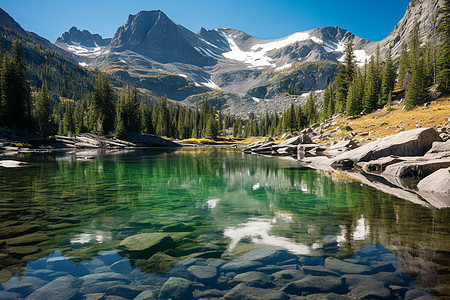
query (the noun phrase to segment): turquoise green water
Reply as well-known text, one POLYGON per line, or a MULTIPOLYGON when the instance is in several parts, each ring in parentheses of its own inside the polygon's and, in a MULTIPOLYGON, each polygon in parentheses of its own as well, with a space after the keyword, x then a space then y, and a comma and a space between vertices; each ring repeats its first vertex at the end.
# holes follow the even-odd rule
MULTIPOLYGON (((280 247, 299 255, 348 258, 370 244, 390 250, 404 266, 408 274, 422 285, 442 295, 450 291, 449 252, 450 248, 449 209, 440 210, 411 203, 383 193, 354 181, 334 177, 330 174, 302 168, 292 161, 246 155, 238 151, 215 149, 188 149, 172 152, 144 151, 99 155, 92 159, 78 159, 74 153, 44 156, 23 156, 18 158, 30 162, 26 167, 0 170, 0 283, 9 281, 12 276, 23 273, 31 262, 59 253, 76 262, 88 261, 103 251, 117 248, 123 239, 133 234, 170 231, 178 247, 166 253, 179 262, 187 257, 228 258, 237 257, 262 245, 280 247)), ((168 269, 160 266, 156 268, 146 268, 147 272, 163 272, 168 269)))

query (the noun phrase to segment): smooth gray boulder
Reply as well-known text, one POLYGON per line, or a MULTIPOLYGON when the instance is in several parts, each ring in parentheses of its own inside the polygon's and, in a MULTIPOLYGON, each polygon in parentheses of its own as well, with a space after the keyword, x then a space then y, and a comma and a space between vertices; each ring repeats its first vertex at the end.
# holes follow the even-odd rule
POLYGON ((280 300, 289 299, 289 296, 285 293, 279 290, 267 289, 260 288, 254 287, 250 287, 242 283, 241 283, 225 294, 224 299, 235 299, 258 300, 262 299, 269 300, 280 300))
POLYGON ((387 157, 383 157, 372 161, 366 162, 361 162, 357 164, 362 167, 364 171, 369 172, 375 172, 379 173, 385 171, 386 167, 390 166, 390 165, 398 163, 404 160, 396 156, 389 156, 387 157))
POLYGON ((434 154, 443 154, 447 156, 450 156, 450 140, 445 141, 447 142, 434 142, 431 149, 424 155, 426 156, 434 154))
POLYGON ((157 252, 177 247, 174 241, 167 233, 144 233, 131 236, 126 238, 120 243, 119 248, 131 258, 136 259, 141 258, 145 259, 150 257, 157 252))
POLYGON ((272 274, 273 278, 273 281, 275 285, 281 287, 290 282, 295 281, 302 279, 307 276, 301 270, 287 269, 286 270, 282 270, 274 273, 272 274))
POLYGON ((235 284, 240 283, 244 283, 248 286, 264 288, 266 288, 272 285, 271 278, 271 277, 261 272, 251 271, 249 272, 243 273, 236 275, 230 283, 232 284, 235 283, 235 284))
POLYGON ((424 178, 418 183, 417 188, 421 191, 427 191, 435 193, 444 193, 448 194, 449 199, 450 197, 450 167, 448 168, 443 168, 438 170, 424 178))
POLYGON ((115 286, 111 286, 106 289, 106 293, 107 295, 111 295, 120 296, 129 299, 137 297, 139 294, 143 292, 144 288, 134 286, 130 285, 113 285, 115 286))
POLYGON ((289 294, 299 295, 303 295, 321 293, 335 293, 344 294, 347 290, 341 279, 337 277, 327 276, 308 276, 303 279, 286 284, 281 290, 289 294))
POLYGON ((446 158, 427 160, 423 160, 423 158, 419 158, 411 160, 407 160, 393 164, 387 166, 383 174, 387 176, 393 176, 403 178, 416 178, 420 179, 425 177, 431 174, 440 169, 450 167, 450 157, 446 158))
POLYGON ((358 146, 355 142, 354 140, 342 140, 333 145, 330 146, 325 152, 326 155, 331 156, 335 156, 337 155, 353 149, 356 149, 358 146))
POLYGON ((258 261, 263 263, 267 265, 268 264, 276 263, 285 260, 294 259, 298 258, 296 256, 288 252, 273 248, 269 247, 261 247, 243 255, 239 260, 250 261, 258 261))
POLYGON ((251 260, 236 260, 238 261, 233 261, 225 264, 221 266, 220 271, 225 272, 235 272, 240 273, 252 270, 262 266, 264 265, 260 262, 251 260))
POLYGON ((156 300, 158 299, 157 292, 151 290, 147 290, 142 292, 133 300, 156 300))
POLYGON ((192 293, 194 289, 192 282, 186 279, 178 277, 171 277, 166 282, 161 288, 159 295, 159 299, 163 299, 184 300, 193 299, 193 295, 192 293))
POLYGON ((356 264, 348 262, 338 259, 332 257, 328 257, 325 261, 325 267, 333 271, 343 274, 368 274, 373 273, 373 269, 371 267, 364 265, 356 264))
POLYGON ((351 274, 347 274, 341 277, 344 278, 347 285, 350 291, 348 295, 352 298, 359 299, 385 299, 391 297, 391 291, 384 286, 384 282, 376 279, 371 276, 367 275, 351 274))
POLYGON ((442 142, 442 138, 438 134, 433 128, 418 128, 389 136, 388 136, 336 156, 332 161, 341 161, 345 159, 349 159, 355 162, 366 162, 391 155, 400 156, 423 156, 426 152, 430 150, 434 142, 442 142))
POLYGON ((188 272, 198 280, 201 281, 206 281, 214 279, 217 275, 217 270, 215 267, 207 266, 201 266, 193 265, 188 268, 188 272))
POLYGON ((78 291, 76 287, 77 280, 73 276, 70 275, 66 276, 57 278, 50 283, 40 288, 29 295, 26 299, 40 300, 57 299, 73 299, 77 297, 78 291))
POLYGON ((294 137, 288 139, 278 144, 279 147, 285 147, 290 145, 309 144, 313 144, 313 143, 311 139, 308 135, 304 134, 301 134, 301 135, 294 137))

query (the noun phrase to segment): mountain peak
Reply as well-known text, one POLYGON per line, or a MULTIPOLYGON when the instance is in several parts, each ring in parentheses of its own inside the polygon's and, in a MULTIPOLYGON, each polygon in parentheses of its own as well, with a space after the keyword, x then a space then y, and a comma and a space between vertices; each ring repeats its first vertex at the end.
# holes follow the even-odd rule
POLYGON ((195 49, 197 42, 199 36, 173 21, 161 10, 153 10, 151 11, 141 11, 134 15, 129 15, 127 22, 118 29, 111 42, 111 46, 115 51, 131 50, 149 57, 160 62, 166 62, 170 61, 194 63, 205 64, 210 63, 210 57, 206 56, 195 49))
POLYGON ((79 30, 77 27, 73 26, 69 30, 69 31, 64 33, 62 36, 57 39, 56 43, 61 43, 70 44, 77 43, 87 47, 106 46, 111 42, 111 38, 103 39, 101 35, 97 34, 92 34, 87 30, 79 30))

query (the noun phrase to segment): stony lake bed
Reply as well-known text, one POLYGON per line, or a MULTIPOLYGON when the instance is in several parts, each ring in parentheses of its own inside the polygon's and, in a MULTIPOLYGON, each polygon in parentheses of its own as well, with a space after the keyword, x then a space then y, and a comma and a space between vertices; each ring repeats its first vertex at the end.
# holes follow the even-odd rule
POLYGON ((382 192, 353 180, 330 173, 304 168, 293 160, 248 155, 232 149, 197 149, 119 151, 110 153, 92 152, 88 155, 78 152, 65 152, 49 154, 22 154, 13 158, 28 163, 17 168, 0 168, 0 299, 217 299, 302 299, 369 299, 378 298, 407 299, 445 297, 450 294, 449 209, 420 205, 382 192))

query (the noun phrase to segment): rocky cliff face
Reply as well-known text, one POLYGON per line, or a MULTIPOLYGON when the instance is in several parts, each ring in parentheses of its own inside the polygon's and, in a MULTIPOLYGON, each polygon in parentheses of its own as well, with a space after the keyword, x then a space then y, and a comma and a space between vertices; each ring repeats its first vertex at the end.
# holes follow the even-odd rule
POLYGON ((211 58, 196 49, 196 44, 201 44, 198 36, 185 28, 169 19, 163 12, 159 11, 142 11, 135 15, 130 15, 125 25, 119 28, 112 40, 110 47, 113 51, 119 51, 131 50, 155 60, 163 63, 176 62, 188 63, 198 65, 203 65, 212 63, 211 58))
MULTIPOLYGON (((425 41, 429 36, 433 34, 437 26, 438 14, 439 9, 443 6, 443 0, 412 0, 408 6, 404 16, 395 27, 389 36, 379 42, 382 52, 387 51, 390 47, 394 58, 400 55, 403 43, 408 43, 415 23, 416 21, 419 26, 419 36, 420 40, 425 41)), ((375 49, 377 42, 366 49, 371 52, 375 49)))
POLYGON ((97 34, 92 34, 86 30, 81 31, 74 26, 69 31, 64 33, 61 37, 57 39, 56 43, 79 44, 87 47, 106 46, 110 44, 112 38, 103 39, 101 35, 97 34))

